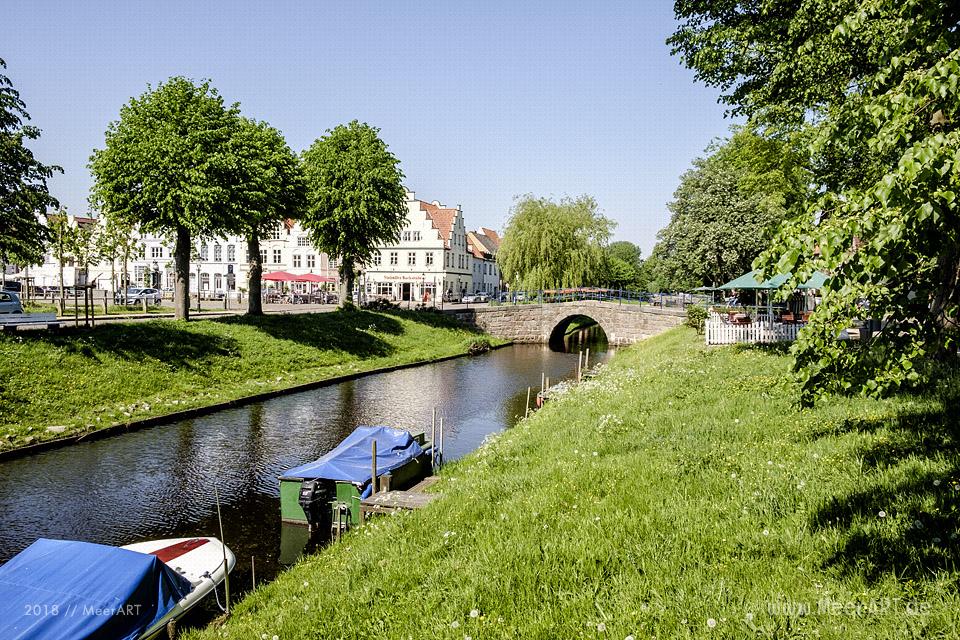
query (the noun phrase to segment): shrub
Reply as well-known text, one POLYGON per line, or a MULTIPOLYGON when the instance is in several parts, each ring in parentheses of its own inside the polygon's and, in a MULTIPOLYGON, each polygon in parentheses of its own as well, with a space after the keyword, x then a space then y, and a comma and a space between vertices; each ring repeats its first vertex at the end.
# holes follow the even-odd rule
POLYGON ((687 319, 686 320, 686 325, 696 330, 698 334, 703 333, 706 319, 707 317, 707 311, 704 307, 698 306, 689 306, 686 310, 687 319))

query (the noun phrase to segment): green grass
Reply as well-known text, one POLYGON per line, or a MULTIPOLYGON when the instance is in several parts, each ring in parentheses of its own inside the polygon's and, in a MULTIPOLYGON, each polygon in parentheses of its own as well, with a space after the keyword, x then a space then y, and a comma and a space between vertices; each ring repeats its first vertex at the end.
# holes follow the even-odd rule
MULTIPOLYGON (((108 308, 108 315, 131 314, 143 314, 143 305, 120 305, 110 304, 108 308)), ((39 303, 32 302, 23 305, 25 313, 57 313, 56 304, 45 302, 39 303)), ((77 311, 72 305, 72 299, 68 299, 63 317, 71 321, 77 312, 81 321, 84 317, 84 310, 82 304, 77 311)), ((153 304, 148 304, 146 313, 174 313, 171 308, 153 304)), ((94 304, 91 309, 95 317, 104 315, 102 302, 94 304)))
POLYGON ((931 396, 887 399, 833 398, 810 410, 796 410, 787 357, 770 350, 704 347, 691 329, 680 328, 619 353, 604 374, 544 408, 455 465, 435 487, 444 496, 419 513, 376 519, 246 597, 225 625, 187 634, 193 640, 268 638, 720 638, 955 638, 960 630, 958 511, 960 507, 960 421, 958 380, 946 382, 931 396))
POLYGON ((259 318, 237 317, 188 323, 164 320, 103 325, 91 330, 67 330, 61 333, 25 331, 0 335, 0 449, 15 447, 157 415, 161 415, 343 375, 464 353, 483 335, 464 328, 441 314, 396 311, 391 313, 347 312, 266 316, 259 318))

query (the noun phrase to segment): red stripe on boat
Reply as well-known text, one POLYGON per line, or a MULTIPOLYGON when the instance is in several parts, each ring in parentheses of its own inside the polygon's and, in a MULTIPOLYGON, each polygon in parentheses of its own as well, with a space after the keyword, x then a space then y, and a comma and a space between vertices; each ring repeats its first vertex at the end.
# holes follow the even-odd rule
POLYGON ((166 563, 191 551, 209 542, 207 538, 195 538, 180 542, 154 551, 149 555, 153 555, 163 562, 166 563))

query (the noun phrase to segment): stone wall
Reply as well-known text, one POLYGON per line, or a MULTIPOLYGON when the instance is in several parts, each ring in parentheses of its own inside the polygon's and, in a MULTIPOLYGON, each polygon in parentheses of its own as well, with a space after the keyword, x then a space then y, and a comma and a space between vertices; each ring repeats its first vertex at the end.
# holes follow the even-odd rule
POLYGON ((552 332, 566 320, 578 315, 586 316, 596 320, 603 330, 610 344, 630 344, 680 325, 685 321, 686 315, 683 309, 661 308, 650 305, 620 304, 614 302, 583 301, 563 303, 484 306, 475 308, 451 309, 447 311, 466 324, 475 326, 490 334, 517 342, 548 343, 552 332))

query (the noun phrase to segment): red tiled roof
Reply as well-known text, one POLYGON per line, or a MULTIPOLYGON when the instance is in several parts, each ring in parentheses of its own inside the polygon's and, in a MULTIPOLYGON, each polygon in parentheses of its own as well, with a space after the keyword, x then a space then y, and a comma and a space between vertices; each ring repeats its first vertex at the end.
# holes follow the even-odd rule
POLYGON ((498 249, 501 243, 501 238, 495 230, 480 227, 479 231, 481 235, 485 236, 487 238, 492 241, 495 249, 498 249))
POLYGON ((468 236, 480 249, 485 255, 486 259, 494 259, 500 245, 487 235, 477 232, 469 232, 468 236))
POLYGON ((444 243, 445 248, 449 248, 453 226, 458 210, 451 208, 446 208, 419 200, 420 210, 426 213, 432 223, 433 228, 439 231, 440 236, 444 243))
POLYGON ((467 237, 467 247, 474 257, 478 259, 485 259, 488 255, 483 250, 483 245, 478 241, 474 232, 468 232, 467 237))

